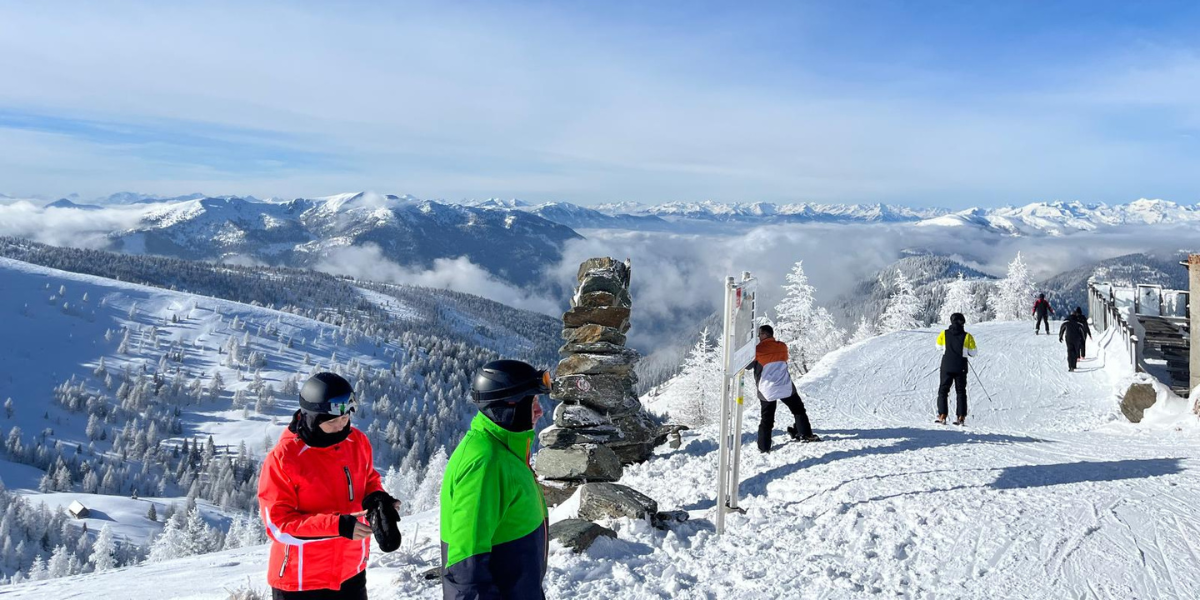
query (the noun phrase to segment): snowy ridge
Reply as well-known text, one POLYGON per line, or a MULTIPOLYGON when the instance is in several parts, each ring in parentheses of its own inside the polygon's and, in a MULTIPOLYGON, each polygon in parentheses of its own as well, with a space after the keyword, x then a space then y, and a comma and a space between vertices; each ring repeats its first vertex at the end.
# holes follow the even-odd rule
POLYGON ((924 220, 917 224, 923 226, 972 226, 1010 235, 1058 235, 1124 225, 1194 225, 1200 222, 1200 205, 1188 206, 1162 200, 1140 199, 1123 205, 1085 204, 1078 202, 1059 202, 1035 203, 1019 207, 988 209, 973 208, 924 220))
POLYGON ((175 199, 137 205, 147 207, 141 221, 131 228, 108 233, 113 248, 128 253, 161 255, 194 260, 245 258, 281 266, 310 267, 329 261, 363 262, 361 256, 340 257, 339 253, 349 247, 378 247, 378 257, 411 268, 430 268, 437 259, 465 257, 500 278, 520 284, 536 281, 541 264, 559 259, 564 242, 581 237, 571 229, 524 210, 475 207, 369 192, 356 192, 318 198, 265 202, 252 198, 234 197, 175 199))
MULTIPOLYGON (((787 409, 780 409, 773 453, 760 456, 752 446, 758 406, 749 401, 743 433, 741 504, 748 514, 730 516, 726 536, 715 538, 711 524, 716 445, 712 426, 685 433, 681 449, 660 448, 649 462, 628 468, 622 481, 654 497, 663 508, 689 510, 692 520, 665 533, 625 518, 608 524, 619 532, 616 540, 602 539, 581 556, 552 544, 546 588, 550 598, 863 598, 1194 598, 1200 595, 1200 581, 1186 574, 1200 571, 1200 555, 1188 550, 1200 527, 1192 501, 1200 490, 1196 418, 1176 401, 1150 410, 1151 425, 1135 426, 1121 420, 1115 404, 1115 385, 1131 377, 1115 347, 1084 363, 1079 373, 1066 374, 1062 348, 1053 337, 1032 335, 1026 322, 970 325, 982 349, 971 382, 971 415, 966 430, 932 424, 937 353, 932 347, 936 330, 905 331, 880 337, 833 352, 800 384, 815 428, 827 440, 819 444, 788 443, 782 432, 787 409)), ((7 590, 13 598, 225 598, 227 590, 248 585, 265 590, 266 547, 237 550, 88 577, 22 584, 7 590)), ((367 584, 373 598, 440 598, 441 590, 418 575, 438 560, 435 512, 404 519, 405 547, 392 555, 373 554, 367 584)), ((646 398, 649 408, 669 409, 670 397, 646 398)))

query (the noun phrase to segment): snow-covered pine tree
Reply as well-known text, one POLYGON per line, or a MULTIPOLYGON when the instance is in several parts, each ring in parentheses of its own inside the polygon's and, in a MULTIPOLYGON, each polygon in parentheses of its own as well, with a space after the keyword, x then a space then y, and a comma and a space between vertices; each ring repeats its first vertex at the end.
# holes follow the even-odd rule
POLYGON ((115 540, 110 526, 106 524, 101 529, 92 546, 92 553, 89 560, 94 567, 95 571, 103 571, 116 567, 115 551, 116 549, 115 540))
POLYGON ((198 508, 194 507, 188 511, 183 531, 183 535, 185 556, 204 554, 219 548, 218 533, 204 521, 198 508))
POLYGON ((997 283, 997 293, 992 296, 995 319, 1003 321, 1032 320, 1031 308, 1035 290, 1029 271, 1023 260, 1020 251, 1009 265, 1006 278, 997 283))
POLYGON ((55 547, 50 560, 47 565, 48 578, 58 578, 68 576, 72 574, 69 569, 68 560, 69 549, 64 545, 60 545, 55 547))
POLYGON ((978 299, 972 289, 972 283, 964 278, 961 272, 957 279, 947 284, 945 299, 939 313, 939 323, 944 325, 950 323, 950 316, 955 313, 962 313, 966 318, 968 323, 976 323, 983 320, 983 314, 978 299))
POLYGON ((713 422, 720 404, 721 384, 721 363, 723 352, 721 344, 712 344, 709 340, 709 331, 705 327, 696 343, 685 358, 679 374, 672 381, 666 393, 672 399, 671 406, 676 407, 677 417, 682 423, 697 427, 713 422))
POLYGON ((901 270, 897 269, 893 292, 886 308, 880 320, 879 328, 882 333, 886 333, 914 329, 921 326, 917 316, 921 308, 921 304, 915 293, 914 289, 906 275, 901 270))
POLYGON ((449 461, 444 447, 439 447, 430 458, 426 472, 420 484, 412 498, 412 512, 419 512, 436 508, 439 504, 441 488, 446 466, 449 461))
POLYGON ((167 520, 163 530, 153 541, 147 558, 147 562, 160 562, 185 556, 190 545, 186 539, 184 528, 185 518, 183 513, 177 513, 167 520))
POLYGON ((846 334, 838 327, 829 311, 815 303, 813 286, 809 284, 803 269, 803 261, 798 261, 786 277, 785 296, 775 307, 776 318, 775 338, 788 344, 790 361, 794 370, 801 374, 805 373, 827 353, 840 347, 846 334))
POLYGON ((878 334, 873 324, 864 316, 860 317, 856 328, 848 343, 858 343, 874 337, 878 334))
POLYGON ((46 580, 49 576, 45 560, 42 554, 38 553, 31 566, 28 573, 28 579, 33 581, 46 580))
POLYGON ((412 512, 409 499, 415 496, 418 485, 416 473, 411 469, 399 469, 394 465, 389 467, 383 479, 384 489, 394 498, 401 499, 402 503, 401 510, 404 515, 412 512))

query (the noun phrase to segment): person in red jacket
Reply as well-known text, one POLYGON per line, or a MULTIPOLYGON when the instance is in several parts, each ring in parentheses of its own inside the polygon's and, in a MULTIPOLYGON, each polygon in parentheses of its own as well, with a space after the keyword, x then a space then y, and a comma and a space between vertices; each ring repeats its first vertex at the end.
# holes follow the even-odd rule
POLYGON ((262 519, 271 540, 268 579, 275 600, 366 599, 366 570, 372 529, 362 517, 383 503, 399 508, 399 503, 385 492, 373 464, 371 444, 363 433, 349 424, 355 401, 352 385, 334 373, 318 373, 305 382, 300 394, 300 408, 264 461, 260 474, 258 495, 262 519))
POLYGON ((1035 302, 1033 306, 1032 314, 1036 315, 1035 330, 1035 335, 1039 335, 1041 325, 1045 322, 1045 329, 1048 336, 1050 332, 1048 316, 1054 313, 1053 309, 1049 302, 1045 300, 1045 294, 1039 294, 1038 298, 1035 302))

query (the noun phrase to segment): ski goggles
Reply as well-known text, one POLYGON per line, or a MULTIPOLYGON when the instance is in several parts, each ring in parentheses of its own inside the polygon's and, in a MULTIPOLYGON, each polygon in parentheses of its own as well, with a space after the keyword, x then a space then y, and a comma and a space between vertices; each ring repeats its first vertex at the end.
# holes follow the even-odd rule
POLYGON ((354 392, 346 395, 328 399, 327 401, 313 405, 313 412, 331 415, 338 417, 348 415, 354 412, 356 407, 356 398, 354 392))

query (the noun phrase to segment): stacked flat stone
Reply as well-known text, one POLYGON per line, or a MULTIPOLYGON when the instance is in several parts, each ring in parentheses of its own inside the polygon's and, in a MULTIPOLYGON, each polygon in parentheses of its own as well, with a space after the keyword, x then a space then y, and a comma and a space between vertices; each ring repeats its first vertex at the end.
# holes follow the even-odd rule
POLYGON ((543 479, 568 482, 593 481, 615 481, 621 476, 622 465, 647 460, 653 448, 658 428, 643 408, 634 390, 636 379, 634 368, 641 355, 625 346, 626 334, 629 329, 632 300, 629 293, 630 264, 610 258, 592 258, 581 264, 570 309, 564 315, 562 358, 556 371, 550 397, 561 402, 554 412, 554 424, 539 435, 543 448, 537 455, 536 470, 543 479))

